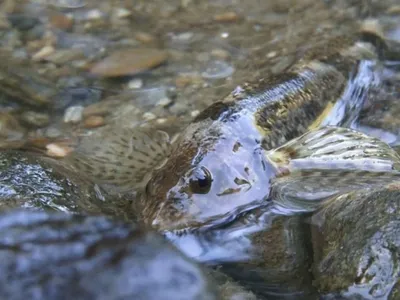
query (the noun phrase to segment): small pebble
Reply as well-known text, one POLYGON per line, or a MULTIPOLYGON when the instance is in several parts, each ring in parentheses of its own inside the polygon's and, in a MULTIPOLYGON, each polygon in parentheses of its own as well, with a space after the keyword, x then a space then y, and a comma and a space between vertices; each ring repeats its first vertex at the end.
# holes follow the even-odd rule
POLYGON ((184 33, 177 34, 175 37, 175 39, 182 41, 187 41, 193 38, 194 34, 193 32, 182 32, 184 33))
POLYGON ((143 87, 143 80, 139 79, 133 79, 128 82, 128 88, 131 89, 139 89, 143 87))
POLYGON ((137 34, 136 32, 135 39, 138 41, 144 43, 150 43, 154 41, 156 39, 153 36, 147 33, 143 32, 138 32, 137 34))
POLYGON ((49 20, 50 24, 56 28, 64 30, 69 30, 72 28, 74 21, 73 17, 68 16, 60 13, 54 13, 50 16, 49 20))
POLYGON ((176 87, 181 88, 191 85, 195 85, 202 84, 203 82, 203 80, 200 75, 195 75, 181 74, 175 79, 175 83, 176 87))
POLYGON ((82 49, 60 49, 49 55, 44 60, 49 61, 55 64, 62 65, 72 61, 84 58, 84 53, 80 50, 82 49))
POLYGON ((115 51, 102 60, 94 64, 90 71, 92 74, 105 77, 116 77, 120 76, 133 75, 157 66, 163 63, 167 58, 167 53, 164 51, 156 49, 132 48, 128 48, 115 51))
POLYGON ((233 66, 232 66, 227 63, 223 61, 212 61, 208 63, 205 69, 202 73, 202 77, 208 79, 219 79, 228 77, 232 75, 234 71, 234 70, 233 66))
POLYGON ((44 47, 33 55, 32 58, 32 60, 37 61, 39 61, 45 58, 53 53, 54 53, 55 50, 54 47, 50 46, 46 46, 44 47))
POLYGON ((195 118, 196 117, 200 114, 200 111, 199 110, 195 110, 191 112, 191 117, 195 118))
POLYGON ((64 123, 78 123, 82 120, 83 116, 83 112, 84 108, 83 106, 71 106, 65 110, 64 117, 64 123))
POLYGON ((103 13, 98 9, 92 9, 87 12, 86 18, 89 20, 98 20, 102 18, 103 17, 103 13))
POLYGON ((218 58, 222 59, 226 60, 225 59, 229 58, 230 55, 228 51, 221 49, 214 49, 211 51, 211 55, 218 58))
POLYGON ((147 121, 153 120, 157 118, 156 117, 153 113, 149 112, 147 112, 143 114, 143 119, 147 121))
POLYGON ((116 17, 121 18, 125 18, 131 16, 132 12, 129 10, 125 8, 116 8, 114 14, 115 12, 116 17))
POLYGON ((55 143, 51 143, 51 144, 46 145, 47 153, 48 156, 61 158, 64 157, 74 150, 70 148, 65 146, 59 145, 55 143))
POLYGON ((120 101, 116 100, 107 100, 89 105, 83 109, 83 116, 86 118, 90 116, 95 115, 104 116, 112 112, 120 103, 120 101))
POLYGON ((52 127, 45 129, 45 136, 49 138, 55 138, 60 137, 62 133, 59 129, 52 127))
POLYGON ((102 126, 105 124, 105 119, 101 116, 91 116, 86 119, 85 119, 84 123, 84 127, 87 128, 94 128, 102 126))
POLYGON ((223 32, 222 34, 221 32, 221 37, 224 38, 228 38, 229 37, 229 33, 227 32, 223 32))
POLYGON ((156 120, 156 123, 161 124, 163 124, 167 122, 167 119, 165 118, 160 118, 156 120))
POLYGON ((226 12, 224 13, 215 15, 213 19, 217 22, 233 22, 237 21, 239 17, 238 16, 235 12, 226 12))
POLYGON ((163 97, 165 98, 161 98, 156 104, 156 106, 163 106, 163 107, 167 106, 172 103, 171 99, 167 97, 163 97))
POLYGON ((277 54, 277 52, 276 51, 272 51, 267 54, 267 58, 272 58, 276 56, 277 54))

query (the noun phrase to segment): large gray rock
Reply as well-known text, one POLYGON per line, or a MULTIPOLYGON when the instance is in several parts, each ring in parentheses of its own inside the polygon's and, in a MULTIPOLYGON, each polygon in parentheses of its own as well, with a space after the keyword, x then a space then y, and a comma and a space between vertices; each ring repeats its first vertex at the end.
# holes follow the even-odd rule
POLYGON ((0 215, 0 299, 17 300, 52 300, 56 299, 109 300, 119 299, 146 300, 210 300, 217 299, 214 293, 214 288, 198 265, 187 258, 155 232, 147 231, 133 224, 112 221, 104 217, 86 217, 70 214, 20 211, 0 215))
POLYGON ((127 208, 129 202, 116 196, 110 197, 103 191, 101 191, 92 183, 79 174, 68 169, 59 161, 33 154, 13 151, 7 151, 5 152, 0 152, 0 212, 14 208, 21 208, 33 210, 54 210, 74 213, 97 214, 104 214, 121 218, 132 219, 127 208))
POLYGON ((400 267, 399 263, 400 257, 400 183, 394 183, 380 189, 357 191, 335 198, 313 215, 312 220, 313 225, 312 236, 314 259, 313 273, 315 278, 314 282, 317 288, 323 293, 328 293, 353 299, 386 299, 391 292, 391 299, 399 299, 399 293, 392 289, 399 279, 400 267))

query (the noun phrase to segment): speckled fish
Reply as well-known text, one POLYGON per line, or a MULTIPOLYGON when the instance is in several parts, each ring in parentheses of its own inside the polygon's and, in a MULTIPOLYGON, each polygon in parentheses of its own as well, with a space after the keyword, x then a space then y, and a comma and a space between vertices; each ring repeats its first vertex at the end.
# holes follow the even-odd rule
MULTIPOLYGON (((378 87, 380 83, 381 61, 388 50, 378 26, 373 22, 366 22, 357 38, 333 39, 322 46, 308 52, 289 70, 283 74, 262 79, 254 84, 246 84, 238 87, 224 99, 215 103, 205 110, 184 130, 174 142, 169 144, 167 137, 160 133, 146 135, 146 143, 140 144, 141 131, 129 130, 121 135, 112 133, 111 144, 105 138, 99 143, 83 143, 70 157, 81 172, 86 172, 101 184, 110 182, 128 188, 143 188, 143 195, 134 204, 146 222, 162 230, 174 230, 226 221, 238 214, 271 199, 272 194, 280 198, 281 184, 273 182, 274 178, 281 180, 286 176, 284 187, 294 178, 288 168, 279 163, 279 157, 303 158, 303 166, 315 152, 307 143, 299 144, 297 148, 284 147, 272 153, 271 151, 310 131, 315 137, 315 130, 327 125, 350 127, 357 121, 357 116, 370 87, 378 87), (286 149, 295 149, 295 153, 287 156, 286 149), (153 172, 147 177, 144 172, 152 168, 153 172)), ((362 141, 367 151, 359 152, 357 159, 361 160, 369 158, 371 163, 390 175, 397 170, 384 169, 399 159, 388 145, 353 132, 344 146, 340 143, 341 129, 337 127, 326 133, 322 149, 330 149, 331 167, 342 171, 343 164, 335 165, 334 161, 342 152, 350 151, 362 141), (376 150, 377 144, 383 154, 377 155, 377 151, 368 151, 369 147, 376 150), (331 143, 326 142, 332 137, 331 143)), ((359 164, 353 164, 352 170, 347 170, 347 182, 358 180, 359 164), (348 173, 357 174, 351 177, 348 173)), ((315 180, 311 182, 315 194, 314 201, 325 198, 328 194, 318 197, 315 180)), ((362 174, 377 172, 367 167, 362 174)), ((294 186, 302 181, 296 179, 294 186)), ((335 180, 328 176, 330 183, 335 180)), ((334 176, 341 176, 340 171, 334 176)))

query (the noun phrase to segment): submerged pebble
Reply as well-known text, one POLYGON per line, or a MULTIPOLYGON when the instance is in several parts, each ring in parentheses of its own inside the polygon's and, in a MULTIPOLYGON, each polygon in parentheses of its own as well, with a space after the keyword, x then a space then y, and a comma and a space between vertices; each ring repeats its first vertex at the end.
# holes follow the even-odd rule
POLYGON ((99 127, 105 125, 105 121, 104 117, 100 116, 89 116, 88 118, 84 120, 84 126, 87 128, 94 128, 99 127))
POLYGON ((106 77, 113 77, 133 75, 157 66, 167 60, 167 53, 164 51, 156 49, 146 49, 134 48, 132 49, 123 49, 115 51, 102 60, 94 64, 91 68, 90 72, 95 75, 106 77))
POLYGON ((203 72, 202 73, 202 77, 206 79, 219 79, 226 78, 230 76, 234 73, 234 67, 223 61, 211 61, 205 68, 203 72))
POLYGON ((84 108, 83 106, 72 106, 68 108, 67 108, 64 114, 64 123, 78 123, 82 120, 83 116, 83 112, 84 108))

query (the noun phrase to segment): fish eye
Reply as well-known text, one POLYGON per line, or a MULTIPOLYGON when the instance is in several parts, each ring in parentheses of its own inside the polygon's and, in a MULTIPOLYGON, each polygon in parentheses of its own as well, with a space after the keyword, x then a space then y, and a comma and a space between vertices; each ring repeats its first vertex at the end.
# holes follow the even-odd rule
POLYGON ((190 177, 189 182, 190 188, 193 193, 200 194, 204 194, 208 193, 211 187, 212 181, 212 177, 210 172, 207 168, 203 167, 199 167, 201 168, 196 168, 192 173, 190 177))

